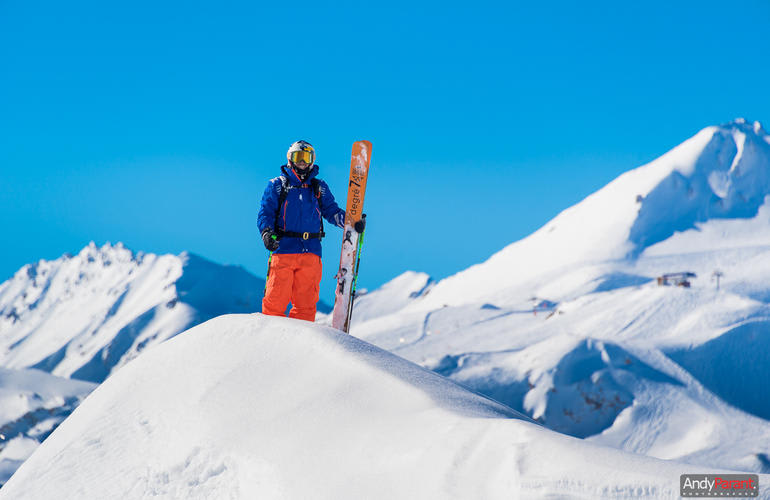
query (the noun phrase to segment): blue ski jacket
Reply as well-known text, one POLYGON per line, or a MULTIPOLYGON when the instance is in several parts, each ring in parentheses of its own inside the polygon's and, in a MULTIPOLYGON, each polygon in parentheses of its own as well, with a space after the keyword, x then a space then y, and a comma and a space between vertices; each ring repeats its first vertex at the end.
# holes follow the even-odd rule
MULTIPOLYGON (((345 211, 338 206, 326 183, 319 179, 319 198, 316 197, 312 187, 312 179, 317 176, 319 169, 318 165, 313 165, 307 178, 303 183, 292 169, 285 165, 281 167, 282 175, 270 180, 263 194, 257 220, 260 234, 267 228, 277 231, 286 231, 300 233, 318 233, 321 229, 321 216, 337 227, 344 228, 345 211), (279 208, 280 195, 283 188, 281 177, 286 179, 285 200, 279 208)), ((322 253, 321 241, 317 238, 304 239, 299 237, 283 236, 279 241, 279 249, 274 253, 287 254, 313 253, 321 257, 322 253)))

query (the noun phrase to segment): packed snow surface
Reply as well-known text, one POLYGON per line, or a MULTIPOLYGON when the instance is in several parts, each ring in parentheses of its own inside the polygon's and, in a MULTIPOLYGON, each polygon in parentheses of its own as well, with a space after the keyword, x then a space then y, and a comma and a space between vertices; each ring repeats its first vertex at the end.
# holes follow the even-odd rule
POLYGON ((638 456, 557 434, 529 421, 512 410, 392 354, 330 328, 296 320, 255 315, 222 315, 149 350, 108 379, 52 434, 0 492, 0 499, 96 498, 327 498, 331 499, 456 498, 678 498, 680 473, 707 471, 696 467, 638 456))

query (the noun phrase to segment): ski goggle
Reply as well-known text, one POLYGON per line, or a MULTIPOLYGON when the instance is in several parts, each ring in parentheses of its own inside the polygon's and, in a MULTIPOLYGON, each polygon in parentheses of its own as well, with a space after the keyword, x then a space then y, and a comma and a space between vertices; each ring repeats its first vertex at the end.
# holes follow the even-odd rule
POLYGON ((312 165, 314 157, 313 153, 309 151, 295 151, 290 154, 290 158, 291 162, 295 163, 303 162, 309 165, 312 165))

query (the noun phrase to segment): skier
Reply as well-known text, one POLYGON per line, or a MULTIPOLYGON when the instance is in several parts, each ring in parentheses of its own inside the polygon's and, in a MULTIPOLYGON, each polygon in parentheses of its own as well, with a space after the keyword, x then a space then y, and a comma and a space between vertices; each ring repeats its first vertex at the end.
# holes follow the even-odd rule
MULTIPOLYGON (((344 228, 345 211, 338 206, 326 183, 317 178, 319 167, 315 163, 315 150, 308 142, 301 140, 292 144, 287 153, 287 164, 281 167, 281 175, 269 181, 262 198, 258 218, 258 225, 264 245, 271 253, 264 299, 262 303, 262 314, 284 316, 289 303, 293 304, 288 317, 314 322, 322 272, 321 257, 322 253, 321 240, 324 236, 322 216, 337 227, 344 228)), ((363 232, 364 223, 355 228, 357 232, 363 232)))

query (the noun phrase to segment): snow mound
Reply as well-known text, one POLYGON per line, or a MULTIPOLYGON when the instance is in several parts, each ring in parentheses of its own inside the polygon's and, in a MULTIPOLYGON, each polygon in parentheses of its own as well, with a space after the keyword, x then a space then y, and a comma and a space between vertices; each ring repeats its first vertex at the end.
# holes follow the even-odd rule
MULTIPOLYGON (((627 498, 632 497, 677 498, 683 465, 629 454, 547 431, 510 409, 405 360, 330 328, 294 320, 257 315, 222 315, 148 351, 104 382, 43 444, 0 491, 0 499, 95 498, 371 498, 627 498)), ((706 472, 689 465, 686 472, 706 472)))

